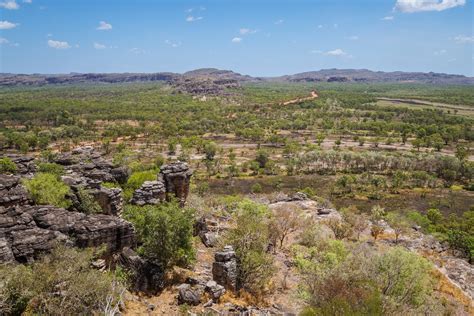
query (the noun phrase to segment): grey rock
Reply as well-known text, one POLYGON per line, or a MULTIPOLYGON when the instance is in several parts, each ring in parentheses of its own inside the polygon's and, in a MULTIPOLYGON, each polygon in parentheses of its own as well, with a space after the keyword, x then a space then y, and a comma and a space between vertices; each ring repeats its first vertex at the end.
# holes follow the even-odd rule
POLYGON ((178 304, 184 304, 193 305, 195 306, 200 304, 201 302, 201 293, 199 289, 196 289, 192 288, 190 284, 182 283, 178 288, 178 304))
POLYGON ((164 165, 160 168, 160 174, 158 180, 163 182, 165 186, 167 199, 168 200, 175 198, 178 200, 181 206, 184 206, 187 197, 189 192, 190 179, 193 173, 189 167, 187 163, 181 162, 178 162, 170 164, 164 165))
POLYGON ((142 186, 133 193, 133 196, 129 203, 142 206, 145 205, 154 205, 158 204, 162 202, 166 199, 166 193, 165 186, 163 182, 157 181, 145 181, 142 186))
POLYGON ((224 294, 226 290, 225 290, 224 286, 217 284, 217 282, 211 280, 206 283, 205 291, 209 293, 214 301, 216 301, 224 294))
POLYGON ((148 260, 141 257, 129 247, 124 247, 119 258, 121 264, 132 272, 131 281, 132 290, 146 293, 151 295, 155 295, 164 288, 164 270, 159 266, 148 260))
POLYGON ((212 270, 213 280, 220 284, 224 286, 224 288, 235 292, 238 288, 237 281, 237 262, 235 252, 231 246, 225 246, 222 252, 215 252, 215 261, 212 266, 212 270))

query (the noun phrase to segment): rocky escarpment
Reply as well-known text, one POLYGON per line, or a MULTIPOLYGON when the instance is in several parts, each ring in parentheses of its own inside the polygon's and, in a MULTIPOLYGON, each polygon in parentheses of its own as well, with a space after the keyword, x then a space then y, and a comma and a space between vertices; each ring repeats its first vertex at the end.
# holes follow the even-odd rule
POLYGON ((20 177, 0 175, 0 262, 16 261, 21 262, 31 262, 42 253, 51 251, 56 242, 65 242, 80 247, 86 247, 106 245, 109 252, 119 251, 126 246, 133 246, 135 242, 135 234, 133 226, 128 222, 118 217, 102 214, 87 215, 83 213, 70 211, 60 208, 44 205, 32 205, 26 191, 20 183, 20 177))
POLYGON ((118 252, 124 247, 133 247, 135 243, 135 234, 133 225, 117 216, 124 206, 120 188, 106 188, 101 186, 102 181, 126 182, 129 174, 127 169, 115 167, 98 152, 91 147, 85 147, 56 156, 55 162, 64 166, 65 174, 61 178, 71 189, 67 197, 73 202, 69 209, 60 208, 47 205, 34 205, 22 183, 22 178, 30 178, 36 171, 36 163, 33 157, 9 156, 17 167, 17 175, 0 175, 0 262, 14 261, 23 262, 31 262, 41 254, 50 251, 57 242, 63 242, 80 247, 91 247, 105 245, 109 252, 118 252), (83 207, 85 197, 92 198, 98 205, 100 214, 85 214, 83 207), (86 197, 82 193, 83 191, 88 193, 86 197))

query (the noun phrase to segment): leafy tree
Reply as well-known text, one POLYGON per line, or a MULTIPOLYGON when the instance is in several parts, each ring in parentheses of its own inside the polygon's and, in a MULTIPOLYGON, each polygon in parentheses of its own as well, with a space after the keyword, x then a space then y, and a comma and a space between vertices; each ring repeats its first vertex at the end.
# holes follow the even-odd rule
MULTIPOLYGON (((279 247, 282 248, 285 240, 288 235, 293 232, 299 227, 301 223, 300 212, 295 208, 278 207, 273 210, 273 215, 270 221, 270 234, 273 240, 279 242, 279 247)), ((274 242, 274 246, 276 247, 276 242, 274 242)))
POLYGON ((256 154, 256 156, 255 161, 259 164, 259 168, 265 168, 269 160, 269 155, 267 151, 263 150, 258 150, 256 154))
POLYGON ((72 204, 66 197, 70 190, 70 188, 60 180, 58 179, 56 175, 48 173, 37 173, 33 178, 28 180, 24 180, 24 184, 33 200, 38 204, 47 205, 54 205, 54 206, 67 208, 72 204))
POLYGON ((194 210, 187 208, 180 208, 177 203, 164 203, 157 205, 149 205, 141 207, 137 206, 127 206, 124 211, 123 217, 131 222, 134 226, 137 232, 140 244, 139 251, 143 255, 159 264, 164 268, 169 268, 175 265, 186 267, 195 260, 195 251, 193 245, 192 238, 194 218, 194 210))
POLYGON ((239 273, 238 272, 239 287, 254 294, 258 295, 264 292, 273 273, 273 259, 267 252, 267 248, 270 242, 269 221, 271 214, 266 206, 249 200, 243 200, 237 206, 235 213, 235 226, 226 234, 226 242, 234 247, 238 259, 239 273))
POLYGON ((218 149, 217 145, 213 142, 209 142, 204 145, 204 147, 205 159, 210 160, 214 160, 214 158, 216 154, 218 149))
POLYGON ((45 162, 41 162, 36 166, 38 167, 37 171, 43 173, 48 173, 56 175, 58 178, 62 175, 64 175, 64 167, 58 164, 54 163, 45 162))
POLYGON ((409 230, 410 226, 407 220, 401 215, 397 213, 392 212, 388 214, 387 213, 386 219, 391 228, 394 230, 395 236, 395 242, 398 243, 399 239, 399 237, 403 234, 407 233, 409 230))

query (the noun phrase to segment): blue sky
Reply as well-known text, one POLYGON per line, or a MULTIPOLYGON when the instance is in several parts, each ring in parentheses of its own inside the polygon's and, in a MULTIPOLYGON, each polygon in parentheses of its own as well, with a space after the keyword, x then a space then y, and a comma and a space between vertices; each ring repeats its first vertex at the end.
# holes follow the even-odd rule
POLYGON ((473 4, 471 0, 252 0, 243 1, 117 0, 0 0, 0 72, 27 73, 112 72, 158 72, 165 71, 180 72, 203 67, 214 67, 256 76, 273 76, 329 68, 362 68, 385 71, 434 71, 474 76, 473 38, 473 4))

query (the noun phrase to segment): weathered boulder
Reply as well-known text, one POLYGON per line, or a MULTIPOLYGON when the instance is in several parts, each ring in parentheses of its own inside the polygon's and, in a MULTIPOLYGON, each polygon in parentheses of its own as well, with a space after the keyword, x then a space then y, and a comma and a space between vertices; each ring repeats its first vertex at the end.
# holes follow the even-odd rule
POLYGON ((211 280, 207 282, 205 287, 205 291, 209 293, 212 298, 214 302, 218 301, 221 296, 224 295, 225 291, 225 287, 216 283, 218 282, 211 280))
POLYGON ((17 262, 31 262, 41 253, 50 251, 56 242, 69 242, 79 247, 86 247, 106 245, 109 252, 119 251, 126 246, 133 246, 135 242, 135 234, 133 226, 128 222, 118 217, 106 215, 88 215, 81 213, 68 211, 64 209, 50 206, 33 206, 26 205, 6 208, 0 206, 0 240, 4 240, 0 245, 0 261, 7 261, 11 259, 10 250, 17 262))
POLYGON ((223 250, 215 253, 215 262, 213 263, 212 270, 213 280, 222 285, 227 289, 233 291, 237 291, 237 279, 238 275, 237 270, 237 261, 235 252, 231 246, 225 246, 223 250))
POLYGON ((130 203, 141 206, 149 204, 154 205, 158 204, 162 202, 166 199, 166 191, 164 183, 159 181, 145 181, 141 187, 135 191, 131 200, 130 199, 130 203))
POLYGON ((200 304, 201 302, 201 298, 202 292, 200 289, 196 288, 192 288, 190 284, 182 283, 178 288, 178 304, 184 304, 193 305, 195 306, 200 304))
POLYGON ((23 205, 29 203, 29 199, 28 194, 25 189, 21 184, 21 180, 20 177, 8 175, 0 175, 0 206, 7 207, 17 205, 23 205))
POLYGON ((172 164, 163 165, 160 170, 160 174, 157 180, 163 182, 165 186, 167 200, 172 200, 170 199, 176 198, 179 202, 181 206, 185 206, 184 205, 189 192, 190 179, 193 173, 189 167, 187 163, 182 162, 170 163, 172 164))
POLYGON ((133 290, 143 292, 151 295, 155 295, 164 288, 164 270, 159 266, 141 257, 134 251, 128 247, 124 247, 121 253, 119 260, 121 264, 132 272, 131 280, 132 284, 131 285, 133 290))
POLYGON ((218 231, 218 223, 215 221, 204 217, 200 217, 194 225, 194 229, 193 236, 199 236, 201 240, 206 247, 214 247, 217 243, 219 234, 218 231))

